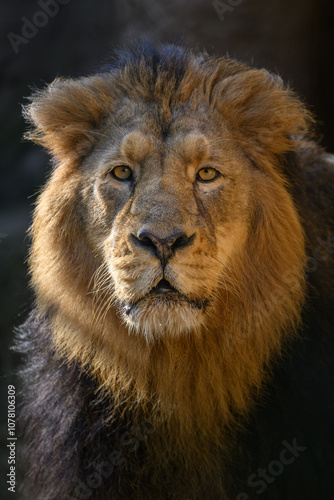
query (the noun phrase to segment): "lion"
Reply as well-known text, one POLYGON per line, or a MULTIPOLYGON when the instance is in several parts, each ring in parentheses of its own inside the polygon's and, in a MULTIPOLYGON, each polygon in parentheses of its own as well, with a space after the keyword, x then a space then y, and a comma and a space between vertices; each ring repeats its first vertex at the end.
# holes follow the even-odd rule
POLYGON ((318 390, 307 391, 306 383, 316 371, 323 394, 329 379, 331 306, 333 278, 329 264, 333 253, 331 194, 333 183, 333 159, 313 141, 314 118, 294 93, 277 76, 224 57, 210 57, 176 45, 153 46, 143 42, 118 52, 114 61, 95 74, 77 79, 58 78, 44 90, 36 91, 23 112, 31 125, 28 137, 48 149, 53 159, 52 171, 36 205, 31 232, 30 270, 36 302, 34 311, 21 329, 20 350, 27 356, 22 416, 30 465, 27 482, 36 498, 45 500, 66 499, 249 499, 266 491, 270 499, 330 498, 333 491, 330 462, 332 424, 322 415, 326 404, 316 403, 318 390), (316 350, 320 368, 310 354, 316 350))

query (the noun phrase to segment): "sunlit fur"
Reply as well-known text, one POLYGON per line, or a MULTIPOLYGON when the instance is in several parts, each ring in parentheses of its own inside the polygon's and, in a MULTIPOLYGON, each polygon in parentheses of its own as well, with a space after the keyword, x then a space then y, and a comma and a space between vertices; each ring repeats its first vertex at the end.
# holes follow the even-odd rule
MULTIPOLYGON (((56 161, 56 166, 37 203, 31 232, 32 242, 30 261, 32 281, 40 314, 49 313, 57 355, 68 362, 75 359, 85 371, 93 374, 100 385, 114 394, 119 406, 132 415, 166 416, 164 436, 152 437, 150 453, 162 463, 177 455, 185 463, 190 482, 217 480, 220 463, 216 449, 229 449, 225 431, 242 422, 269 373, 271 363, 294 334, 304 299, 304 233, 289 190, 284 159, 287 152, 298 151, 307 132, 309 116, 292 92, 284 87, 279 79, 262 70, 255 70, 225 58, 210 58, 169 48, 169 55, 161 55, 167 62, 156 65, 140 56, 121 67, 79 80, 57 80, 45 90, 35 94, 25 112, 33 126, 29 137, 48 148, 56 161), (128 162, 133 146, 142 151, 147 170, 160 186, 161 203, 169 196, 182 224, 195 227, 193 193, 184 180, 177 181, 175 164, 183 173, 184 165, 197 161, 192 156, 202 148, 201 164, 215 156, 217 163, 227 165, 226 185, 219 196, 201 192, 198 196, 204 204, 203 221, 193 245, 177 252, 166 268, 166 276, 177 289, 191 300, 207 301, 204 308, 196 308, 189 303, 161 301, 143 296, 162 278, 160 262, 145 250, 130 245, 128 235, 133 220, 145 224, 145 213, 152 217, 152 203, 159 207, 159 198, 143 184, 134 191, 139 207, 137 214, 122 194, 119 208, 106 200, 112 191, 105 182, 95 183, 94 176, 102 178, 98 167, 106 162, 107 154, 121 144, 128 162), (165 152, 164 177, 157 177, 155 151, 165 152), (135 313, 129 317, 124 311, 123 303, 142 299, 135 313), (168 135, 172 145, 166 154, 164 133, 168 135), (202 465, 202 475, 195 472, 199 460, 202 465), (134 130, 129 145, 125 139, 134 130)), ((171 220, 161 214, 161 228, 171 220)))

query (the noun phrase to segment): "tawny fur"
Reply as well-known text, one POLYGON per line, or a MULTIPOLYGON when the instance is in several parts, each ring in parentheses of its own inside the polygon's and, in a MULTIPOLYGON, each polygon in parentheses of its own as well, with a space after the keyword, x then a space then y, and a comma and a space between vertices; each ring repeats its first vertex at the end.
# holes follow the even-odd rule
MULTIPOLYGON (((82 370, 96 378, 98 390, 110 392, 118 412, 130 415, 134 422, 147 417, 163 422, 164 433, 152 438, 149 454, 152 460, 157 456, 162 467, 177 457, 189 472, 189 483, 197 484, 217 480, 221 466, 219 453, 228 453, 234 431, 243 424, 278 358, 295 336, 305 298, 305 236, 285 170, 285 155, 302 150, 312 119, 295 95, 277 78, 262 70, 255 70, 230 60, 195 56, 188 53, 181 77, 177 73, 177 61, 155 69, 142 59, 109 72, 77 80, 57 80, 46 90, 36 94, 24 112, 33 125, 28 137, 48 148, 56 161, 56 166, 38 201, 31 230, 32 242, 30 264, 38 311, 41 317, 48 313, 56 355, 66 363, 77 362, 82 370), (135 251, 128 242, 129 225, 145 223, 145 213, 151 214, 148 199, 159 205, 159 198, 145 190, 137 211, 126 201, 116 208, 105 202, 107 186, 93 187, 91 170, 108 161, 105 151, 111 151, 119 145, 118 157, 134 163, 147 162, 153 180, 162 185, 162 191, 179 209, 169 217, 180 217, 180 223, 192 226, 193 192, 175 184, 175 161, 194 169, 215 159, 216 164, 226 162, 226 194, 210 205, 207 194, 202 191, 207 228, 200 228, 194 245, 172 261, 168 271, 184 294, 193 300, 211 301, 202 313, 182 304, 159 304, 159 315, 153 303, 130 322, 126 320, 119 303, 137 299, 162 277, 156 259, 135 251), (159 177, 149 159, 156 151, 165 155, 164 173, 159 177), (168 131, 172 145, 166 150, 163 129, 168 131), (202 462, 203 474, 196 475, 198 461, 202 462), (141 116, 146 111, 145 119, 134 120, 135 113, 141 116), (197 121, 206 118, 204 129, 197 121)), ((172 222, 163 215, 161 225, 172 222)), ((110 406, 110 420, 114 410, 110 406)))

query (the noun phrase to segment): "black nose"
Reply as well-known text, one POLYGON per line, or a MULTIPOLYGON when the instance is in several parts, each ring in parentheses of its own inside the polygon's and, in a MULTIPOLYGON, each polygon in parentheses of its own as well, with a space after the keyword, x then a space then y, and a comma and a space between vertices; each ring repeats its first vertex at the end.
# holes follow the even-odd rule
POLYGON ((183 232, 177 232, 173 234, 166 238, 162 238, 146 230, 143 230, 139 232, 137 237, 132 235, 135 240, 137 244, 139 244, 143 247, 154 251, 156 256, 160 259, 163 265, 165 265, 168 259, 174 254, 176 250, 183 248, 191 244, 195 237, 195 233, 189 237, 183 232))

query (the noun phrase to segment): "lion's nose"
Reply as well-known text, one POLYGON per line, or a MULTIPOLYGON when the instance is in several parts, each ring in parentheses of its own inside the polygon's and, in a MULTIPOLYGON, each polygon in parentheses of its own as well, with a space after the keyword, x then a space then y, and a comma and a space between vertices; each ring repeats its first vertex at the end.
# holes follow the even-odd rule
POLYGON ((155 252, 155 254, 161 261, 164 266, 170 257, 174 254, 176 250, 183 248, 191 244, 195 237, 195 233, 188 238, 187 234, 181 231, 173 234, 165 238, 160 237, 146 230, 143 230, 139 232, 137 237, 132 235, 136 241, 136 243, 143 247, 155 252))

